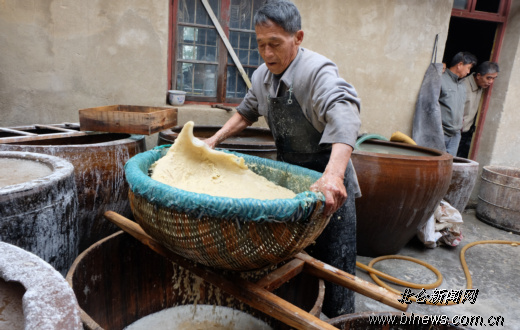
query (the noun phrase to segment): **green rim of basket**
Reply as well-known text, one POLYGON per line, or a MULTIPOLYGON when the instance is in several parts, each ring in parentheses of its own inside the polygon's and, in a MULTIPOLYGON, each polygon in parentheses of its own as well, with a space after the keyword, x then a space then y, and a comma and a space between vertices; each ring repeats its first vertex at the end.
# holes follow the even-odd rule
MULTIPOLYGON (((170 145, 164 145, 136 155, 127 161, 125 165, 125 176, 131 190, 134 194, 142 196, 149 202, 155 205, 170 208, 182 213, 199 218, 206 216, 217 218, 259 222, 263 221, 280 222, 303 221, 309 219, 318 204, 323 206, 325 199, 323 194, 309 191, 301 191, 293 199, 262 200, 247 198, 242 199, 211 196, 212 195, 194 193, 173 187, 152 179, 148 175, 148 170, 150 166, 164 155, 170 145)), ((301 167, 264 158, 229 151, 221 150, 243 158, 250 169, 262 176, 262 169, 277 169, 279 173, 288 172, 292 178, 286 179, 296 182, 299 176, 313 183, 321 177, 321 173, 301 167)))

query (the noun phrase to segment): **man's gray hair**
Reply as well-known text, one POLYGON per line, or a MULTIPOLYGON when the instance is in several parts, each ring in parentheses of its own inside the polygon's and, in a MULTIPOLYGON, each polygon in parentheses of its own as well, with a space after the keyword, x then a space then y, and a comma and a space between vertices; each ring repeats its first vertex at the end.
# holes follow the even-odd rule
POLYGON ((254 19, 255 26, 265 24, 270 21, 281 27, 285 31, 291 34, 295 33, 301 29, 301 16, 296 6, 292 2, 285 0, 267 0, 257 11, 255 14, 254 19))
POLYGON ((483 75, 495 73, 498 73, 499 71, 499 67, 497 63, 496 62, 484 61, 486 62, 482 62, 476 69, 475 72, 480 74, 483 75))

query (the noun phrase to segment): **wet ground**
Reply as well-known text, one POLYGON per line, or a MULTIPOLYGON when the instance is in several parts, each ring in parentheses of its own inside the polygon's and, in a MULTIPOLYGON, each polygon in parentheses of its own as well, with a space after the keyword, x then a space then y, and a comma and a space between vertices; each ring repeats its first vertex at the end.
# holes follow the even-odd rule
MULTIPOLYGON (((466 251, 465 255, 473 283, 473 289, 478 289, 478 294, 472 303, 467 301, 463 304, 448 306, 419 304, 413 301, 409 306, 408 312, 416 314, 429 315, 445 315, 452 320, 460 322, 463 326, 473 322, 471 328, 478 329, 520 329, 520 280, 518 276, 520 272, 520 246, 483 244, 471 247, 466 251), (497 325, 503 322, 503 326, 497 325)), ((460 245, 456 247, 439 246, 433 249, 426 248, 419 240, 413 240, 399 252, 400 255, 409 256, 423 260, 435 267, 442 273, 443 283, 436 289, 425 290, 427 295, 434 296, 444 290, 452 295, 462 292, 467 293, 467 283, 459 257, 461 249, 466 245, 472 242, 484 240, 508 240, 520 242, 520 236, 488 225, 480 221, 476 218, 474 209, 468 209, 462 214, 464 223, 462 228, 464 237, 460 245)), ((395 260, 385 260, 376 264, 375 268, 398 278, 415 283, 434 283, 437 277, 429 270, 419 265, 407 261, 395 260)), ((356 312, 376 312, 399 311, 369 298, 356 293, 356 312)), ((368 281, 373 282, 366 272, 358 268, 356 275, 368 281)), ((367 264, 373 258, 358 256, 357 261, 367 264)), ((397 285, 391 285, 402 292, 406 289, 397 285)), ((413 290, 417 293, 421 290, 413 290)))

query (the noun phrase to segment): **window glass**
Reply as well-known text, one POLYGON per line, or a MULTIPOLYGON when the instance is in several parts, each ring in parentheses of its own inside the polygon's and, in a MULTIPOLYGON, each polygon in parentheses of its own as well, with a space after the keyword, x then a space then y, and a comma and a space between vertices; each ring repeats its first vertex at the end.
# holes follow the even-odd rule
MULTIPOLYGON (((247 91, 247 87, 237 67, 233 66, 228 66, 227 71, 226 98, 242 98, 246 95, 247 91)), ((244 68, 246 74, 250 77, 256 68, 244 68)))
MULTIPOLYGON (((175 58, 175 76, 172 88, 187 91, 187 97, 206 97, 217 98, 218 102, 226 102, 223 95, 217 97, 217 90, 221 84, 225 84, 226 88, 225 98, 231 98, 235 99, 244 97, 247 91, 247 87, 234 62, 228 53, 227 59, 219 58, 219 48, 222 44, 221 39, 208 13, 200 0, 178 0, 175 58), (219 66, 226 62, 225 75, 218 76, 219 66)), ((242 66, 249 77, 263 61, 259 55, 254 28, 254 14, 265 0, 230 0, 223 3, 219 0, 207 0, 216 16, 220 18, 220 12, 229 10, 230 20, 222 23, 224 29, 228 28, 228 38, 242 66), (220 7, 229 5, 226 9, 220 7)))
POLYGON ((476 11, 480 11, 494 13, 498 13, 500 5, 501 0, 479 0, 476 2, 475 9, 476 11))
POLYGON ((468 0, 454 0, 453 4, 453 8, 458 9, 467 9, 468 4, 468 0))
POLYGON ((179 26, 178 33, 178 59, 183 60, 205 61, 216 62, 217 60, 217 50, 218 44, 217 33, 215 29, 189 27, 183 26, 179 26))
MULTIPOLYGON (((177 23, 199 24, 204 25, 212 25, 212 22, 204 6, 200 0, 179 0, 178 14, 177 23)), ((208 2, 217 18, 218 16, 219 18, 220 8, 219 0, 208 0, 208 2)))
MULTIPOLYGON (((218 48, 219 36, 206 10, 201 1, 187 0, 179 0, 177 39, 177 66, 176 89, 186 91, 188 96, 205 96, 216 97, 216 76, 218 60, 218 48)), ((209 0, 208 2, 216 16, 220 12, 219 7, 220 5, 219 0, 209 0)))
POLYGON ((230 29, 237 29, 254 30, 254 24, 253 22, 254 14, 261 5, 264 0, 231 0, 230 11, 230 29))
MULTIPOLYGON (((258 46, 256 40, 256 34, 253 32, 242 32, 230 31, 230 43, 235 51, 242 65, 250 65, 257 66, 263 63, 263 61, 259 55, 258 50, 258 46)), ((228 64, 234 64, 232 58, 228 55, 228 64)))
POLYGON ((199 63, 188 63, 178 62, 177 69, 177 89, 185 91, 190 95, 195 96, 204 96, 215 97, 216 95, 217 73, 217 65, 211 65, 199 63))
MULTIPOLYGON (((258 48, 256 40, 256 35, 254 31, 254 14, 259 7, 263 4, 264 0, 231 0, 230 11, 229 40, 240 62, 250 79, 252 74, 263 61, 258 52, 258 48)), ((233 98, 242 98, 247 93, 247 87, 241 75, 232 58, 228 54, 228 60, 226 92, 226 97, 233 98)))

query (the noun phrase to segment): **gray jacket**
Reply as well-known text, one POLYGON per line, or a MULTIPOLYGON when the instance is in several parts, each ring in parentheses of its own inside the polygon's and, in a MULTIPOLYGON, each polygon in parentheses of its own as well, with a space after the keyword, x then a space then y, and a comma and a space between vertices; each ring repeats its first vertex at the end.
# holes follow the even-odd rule
MULTIPOLYGON (((306 117, 319 132, 323 133, 320 144, 329 143, 344 143, 354 147, 361 123, 359 112, 360 106, 360 100, 353 86, 340 77, 336 65, 325 57, 308 49, 300 48, 296 57, 286 70, 280 80, 288 87, 293 86, 293 92, 306 117)), ((236 110, 249 121, 256 122, 259 116, 267 116, 267 96, 276 97, 278 93, 278 86, 272 85, 273 75, 267 68, 263 63, 254 73, 252 77, 252 86, 241 103, 236 110)))
POLYGON ((442 123, 444 134, 448 136, 452 136, 461 131, 463 124, 464 107, 466 99, 466 87, 463 79, 459 79, 458 76, 452 73, 448 68, 441 77, 441 88, 439 100, 441 111, 442 123))

